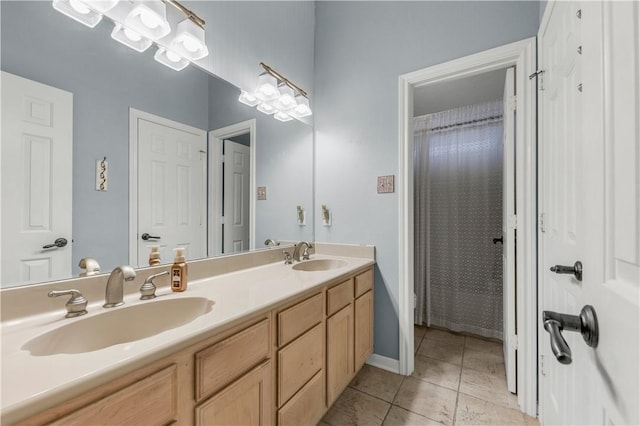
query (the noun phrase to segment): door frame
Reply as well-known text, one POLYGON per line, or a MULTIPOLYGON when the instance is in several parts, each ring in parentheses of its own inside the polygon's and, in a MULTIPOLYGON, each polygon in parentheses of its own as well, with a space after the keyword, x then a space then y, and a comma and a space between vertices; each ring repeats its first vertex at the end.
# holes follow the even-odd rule
MULTIPOLYGON (((206 142, 207 132, 204 130, 133 108, 129 108, 129 264, 134 265, 138 265, 138 261, 137 257, 138 251, 138 176, 138 120, 143 119, 161 125, 174 128, 183 131, 195 134, 203 139, 203 145, 206 146, 206 142)), ((206 203, 202 203, 202 217, 205 217, 206 211, 206 203)), ((204 201, 206 196, 206 185, 203 185, 203 191, 202 196, 204 201)), ((203 162, 205 181, 206 179, 206 162, 203 162)), ((208 227, 208 223, 205 223, 205 231, 208 227)))
POLYGON ((537 253, 536 158, 536 82, 528 78, 536 70, 536 37, 516 42, 405 74, 399 76, 399 107, 398 111, 399 129, 398 145, 399 175, 398 183, 399 235, 398 253, 399 265, 399 292, 398 296, 399 324, 399 365, 401 374, 410 375, 414 369, 413 312, 414 249, 413 232, 413 90, 417 87, 462 78, 512 66, 516 67, 517 116, 516 121, 516 200, 518 239, 516 246, 517 257, 516 266, 516 302, 518 331, 517 376, 518 402, 522 411, 536 417, 537 405, 537 253))
POLYGON ((249 250, 255 249, 256 189, 256 119, 251 119, 221 128, 209 131, 208 142, 208 168, 209 172, 208 181, 208 223, 212 226, 208 226, 208 256, 216 256, 222 254, 218 243, 220 238, 219 231, 221 223, 219 215, 214 213, 220 210, 222 203, 222 192, 215 182, 215 177, 221 175, 220 160, 222 153, 223 140, 249 132, 250 136, 250 153, 249 224, 250 228, 249 239, 249 250))

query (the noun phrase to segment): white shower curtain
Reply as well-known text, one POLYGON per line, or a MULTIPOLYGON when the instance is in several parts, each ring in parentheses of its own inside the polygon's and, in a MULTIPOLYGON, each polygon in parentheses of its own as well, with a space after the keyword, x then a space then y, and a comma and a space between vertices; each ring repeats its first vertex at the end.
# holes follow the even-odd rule
POLYGON ((503 108, 502 99, 414 118, 414 215, 415 235, 414 288, 416 295, 415 323, 441 326, 454 331, 472 333, 487 337, 502 338, 502 244, 493 244, 492 239, 502 236, 502 149, 503 131, 502 122, 503 108))

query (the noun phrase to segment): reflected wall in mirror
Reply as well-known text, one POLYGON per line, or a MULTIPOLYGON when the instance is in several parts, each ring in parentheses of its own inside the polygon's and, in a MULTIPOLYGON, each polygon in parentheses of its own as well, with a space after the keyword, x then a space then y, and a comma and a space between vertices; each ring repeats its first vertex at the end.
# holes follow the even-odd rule
MULTIPOLYGON (((61 183, 70 194, 70 207, 63 207, 61 215, 71 218, 71 227, 65 235, 53 236, 41 231, 50 226, 48 221, 28 231, 36 238, 34 253, 25 261, 10 265, 8 255, 21 241, 8 241, 5 230, 29 228, 29 218, 5 215, 5 211, 19 204, 31 203, 53 214, 52 208, 63 204, 61 199, 41 197, 16 186, 16 174, 25 167, 17 167, 13 175, 6 173, 4 150, 9 141, 3 134, 2 205, 2 287, 41 282, 54 271, 45 259, 48 252, 57 251, 67 253, 66 274, 56 275, 55 280, 80 274, 79 261, 87 256, 97 260, 105 274, 116 266, 130 263, 132 240, 140 237, 131 233, 129 200, 130 192, 130 109, 142 111, 207 132, 250 120, 255 120, 255 168, 254 185, 268 187, 267 200, 255 201, 256 193, 249 193, 256 225, 251 231, 258 250, 267 238, 282 240, 313 240, 313 139, 311 127, 299 122, 281 123, 237 102, 240 89, 191 65, 180 73, 159 65, 150 50, 140 54, 110 39, 111 23, 105 20, 92 30, 56 12, 48 1, 1 1, 1 64, 2 71, 59 89, 71 95, 71 154, 63 155, 67 162, 46 160, 49 169, 33 167, 32 171, 43 175, 65 168, 71 182, 61 183), (107 168, 107 190, 97 190, 99 162, 106 159, 107 168), (306 226, 299 226, 296 216, 297 205, 303 205, 307 211, 306 226), (60 237, 67 240, 66 246, 42 249, 60 237), (5 271, 10 271, 21 280, 5 279, 5 271)), ((51 118, 55 123, 64 110, 52 110, 51 118)), ((164 200, 165 209, 175 208, 176 200, 164 200)), ((161 263, 171 263, 173 254, 164 254, 161 263)), ((22 138, 17 142, 23 152, 26 139, 22 138)), ((211 197, 210 188, 205 187, 205 197, 211 197)), ((38 104, 33 104, 33 113, 39 113, 38 104)), ((146 259, 136 266, 146 266, 146 259)))

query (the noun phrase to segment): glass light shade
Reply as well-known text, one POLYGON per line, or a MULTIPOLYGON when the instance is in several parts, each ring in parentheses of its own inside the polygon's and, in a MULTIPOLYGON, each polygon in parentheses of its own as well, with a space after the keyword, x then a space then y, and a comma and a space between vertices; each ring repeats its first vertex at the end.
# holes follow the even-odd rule
POLYGON ((152 41, 143 37, 137 33, 125 27, 120 24, 116 23, 114 29, 111 34, 111 37, 115 40, 139 52, 143 52, 151 46, 152 41))
POLYGON ((79 0, 53 0, 53 8, 78 22, 91 28, 93 28, 103 19, 101 14, 91 9, 83 2, 79 0))
POLYGON ((266 114, 273 114, 277 112, 277 110, 273 105, 264 102, 259 105, 258 104, 257 110, 266 114))
POLYGON ((274 118, 280 121, 284 122, 289 121, 293 119, 288 113, 281 111, 277 111, 279 112, 275 113, 274 118))
POLYGON ((300 118, 312 115, 312 112, 309 106, 309 99, 302 95, 296 96, 296 101, 297 105, 293 109, 287 112, 293 117, 296 118, 300 118))
POLYGON ((107 12, 113 8, 118 4, 119 0, 83 0, 84 3, 94 10, 101 13, 107 12))
POLYGON ((184 57, 192 61, 204 58, 210 54, 205 43, 205 30, 187 18, 179 23, 176 30, 176 34, 169 46, 172 50, 184 57))
POLYGON ((259 76, 258 82, 258 86, 256 90, 255 94, 257 98, 264 102, 270 102, 275 100, 279 98, 280 94, 278 87, 278 83, 276 78, 269 74, 264 73, 259 76))
POLYGON ((171 30, 169 23, 166 18, 166 7, 164 3, 160 1, 147 2, 139 1, 133 1, 134 6, 127 16, 124 23, 127 27, 138 33, 144 37, 155 41, 160 39, 167 35, 171 30))
POLYGON ((259 104, 260 104, 260 100, 254 95, 250 93, 243 90, 242 90, 240 96, 238 100, 242 103, 251 107, 255 106, 259 104))
POLYGON ((283 111, 285 112, 295 108, 296 104, 295 95, 293 89, 287 85, 282 84, 279 88, 280 95, 279 98, 274 101, 273 104, 279 111, 283 111))
POLYGON ((164 65, 177 71, 179 71, 183 69, 189 65, 189 61, 174 52, 168 50, 160 46, 154 56, 154 59, 164 65))

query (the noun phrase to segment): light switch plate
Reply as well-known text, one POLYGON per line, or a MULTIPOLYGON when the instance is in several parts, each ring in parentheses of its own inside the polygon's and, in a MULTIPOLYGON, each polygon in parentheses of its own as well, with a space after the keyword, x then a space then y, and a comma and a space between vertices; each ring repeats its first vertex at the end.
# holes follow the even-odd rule
POLYGON ((265 186, 259 186, 261 187, 257 187, 257 200, 266 200, 267 198, 267 187, 265 186))
POLYGON ((377 181, 377 193, 394 193, 394 175, 388 175, 386 176, 378 176, 377 181))

